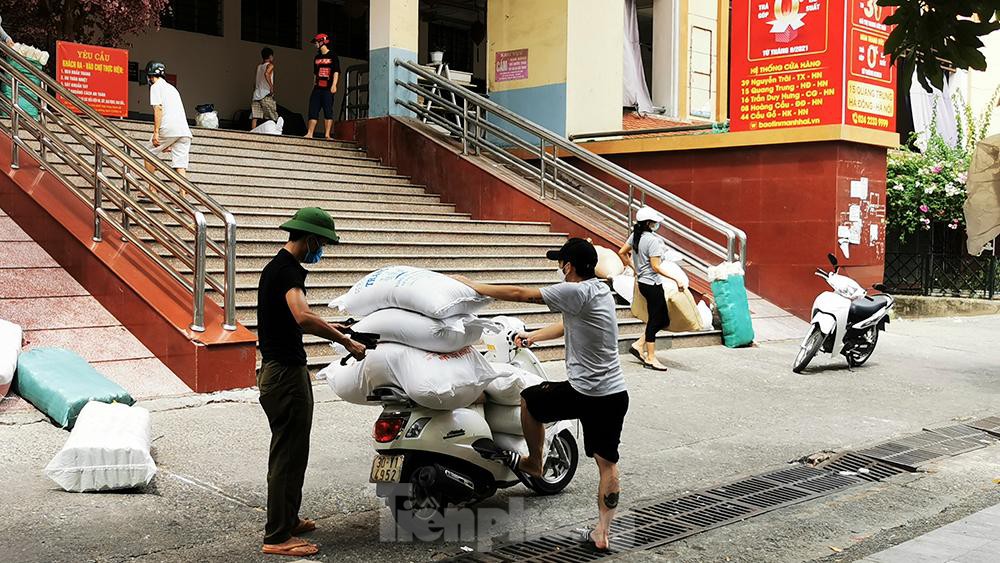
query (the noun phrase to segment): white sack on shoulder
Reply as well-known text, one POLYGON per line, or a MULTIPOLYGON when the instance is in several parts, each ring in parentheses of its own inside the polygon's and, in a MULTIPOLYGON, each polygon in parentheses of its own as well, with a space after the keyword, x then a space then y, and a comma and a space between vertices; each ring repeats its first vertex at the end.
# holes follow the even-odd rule
POLYGON ((383 309, 370 314, 354 325, 352 329, 358 332, 378 334, 380 341, 397 343, 432 352, 448 353, 457 351, 481 341, 484 329, 500 330, 499 324, 485 319, 480 319, 472 315, 459 315, 442 319, 436 319, 401 309, 383 309))
POLYGON ((9 391, 17 366, 18 357, 21 350, 23 339, 22 329, 19 325, 0 319, 0 398, 5 397, 9 391))
POLYGON ((150 454, 151 440, 151 418, 147 409, 116 403, 108 404, 92 400, 84 406, 66 443, 45 468, 44 473, 66 491, 80 492, 114 490, 134 488, 148 484, 156 472, 156 466, 150 454))
POLYGON ((440 319, 463 314, 475 314, 491 300, 479 294, 464 284, 442 274, 425 269, 402 266, 393 266, 380 269, 362 278, 344 295, 334 300, 329 305, 354 315, 368 315, 381 309, 394 308, 404 309, 440 319))
POLYGON ((544 379, 537 375, 507 364, 490 364, 501 376, 491 381, 485 390, 488 401, 499 405, 519 406, 521 401, 521 392, 526 388, 543 383, 544 379))

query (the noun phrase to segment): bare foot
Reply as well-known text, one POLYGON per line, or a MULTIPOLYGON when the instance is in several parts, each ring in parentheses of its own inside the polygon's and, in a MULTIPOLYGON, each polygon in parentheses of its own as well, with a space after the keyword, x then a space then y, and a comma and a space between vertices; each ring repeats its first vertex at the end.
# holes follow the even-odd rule
POLYGON ((599 550, 607 550, 609 547, 609 537, 606 531, 601 533, 596 529, 590 533, 590 537, 595 546, 599 550))
POLYGON ((543 467, 541 461, 536 461, 529 457, 522 457, 518 466, 519 470, 524 473, 532 476, 539 477, 543 474, 543 467))

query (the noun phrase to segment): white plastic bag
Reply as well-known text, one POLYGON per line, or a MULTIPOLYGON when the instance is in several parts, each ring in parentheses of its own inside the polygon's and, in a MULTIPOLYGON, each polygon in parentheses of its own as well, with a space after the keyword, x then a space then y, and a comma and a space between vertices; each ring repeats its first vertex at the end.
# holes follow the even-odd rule
POLYGON ((707 269, 707 276, 709 282, 728 279, 732 275, 737 275, 741 276, 745 275, 742 265, 738 262, 723 262, 718 265, 707 269))
POLYGON ((134 488, 148 484, 156 472, 156 466, 150 454, 151 440, 151 419, 148 411, 140 407, 132 407, 117 403, 108 404, 92 400, 84 406, 66 443, 46 467, 44 473, 66 491, 79 492, 113 490, 134 488))
POLYGON ((523 435, 523 431, 521 423, 521 406, 508 406, 487 402, 485 405, 485 418, 492 431, 502 433, 516 435, 523 435))
POLYGON ((713 327, 713 317, 711 309, 704 300, 700 300, 697 306, 698 311, 702 321, 702 330, 711 330, 713 327))
POLYGON ((338 363, 323 370, 331 387, 343 400, 358 404, 367 404, 367 398, 375 387, 393 385, 401 388, 409 398, 423 407, 440 410, 450 410, 466 407, 476 401, 490 382, 498 376, 488 362, 471 346, 449 354, 432 353, 395 343, 380 343, 375 350, 370 351, 362 362, 342 367, 338 363))
POLYGON ((16 370, 18 358, 22 347, 23 333, 19 325, 0 319, 0 398, 5 397, 9 390, 16 370))
POLYGON ((251 130, 251 133, 269 134, 276 135, 281 135, 283 131, 284 119, 280 115, 277 121, 266 120, 255 128, 251 130))
POLYGON ((459 315, 442 319, 436 319, 402 309, 382 309, 367 316, 352 327, 356 332, 374 333, 379 335, 380 341, 397 343, 428 351, 444 353, 454 352, 481 341, 484 328, 501 329, 497 323, 470 315, 459 315))
POLYGON ((631 304, 634 297, 635 283, 635 276, 634 272, 630 267, 626 267, 622 273, 612 278, 612 289, 627 302, 631 304))
POLYGON ((368 315, 381 309, 398 308, 416 312, 434 318, 440 319, 463 314, 475 314, 491 300, 480 295, 464 284, 444 275, 428 270, 405 266, 393 266, 380 269, 362 278, 344 295, 332 301, 330 306, 355 315, 368 315))
POLYGON ((219 121, 218 114, 215 110, 210 112, 200 113, 196 115, 195 121, 197 126, 207 128, 217 129, 219 126, 219 121))
POLYGON ((521 393, 524 389, 541 383, 545 380, 537 375, 507 364, 490 364, 501 376, 491 381, 485 390, 488 402, 508 406, 519 406, 521 402, 521 393))

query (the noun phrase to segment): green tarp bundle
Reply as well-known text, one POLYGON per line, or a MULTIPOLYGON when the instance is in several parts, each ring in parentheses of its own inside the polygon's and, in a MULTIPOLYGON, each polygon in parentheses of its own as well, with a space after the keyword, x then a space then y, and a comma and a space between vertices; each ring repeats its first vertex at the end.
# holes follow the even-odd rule
POLYGON ((127 391, 98 372, 84 359, 72 351, 59 348, 35 348, 19 355, 16 377, 18 394, 48 416, 60 427, 71 429, 83 407, 90 401, 113 402, 132 405, 134 400, 127 391))
POLYGON ((743 276, 734 274, 722 280, 711 281, 711 287, 722 324, 723 337, 724 343, 727 347, 734 348, 750 345, 754 339, 754 334, 746 289, 743 276))
MULTIPOLYGON (((39 97, 25 85, 19 86, 19 98, 18 102, 21 108, 29 115, 37 120, 39 116, 39 97)), ((41 85, 41 79, 31 75, 28 70, 15 60, 8 59, 8 62, 17 70, 21 73, 19 80, 28 80, 37 85, 41 85)), ((12 95, 12 87, 6 82, 2 84, 2 95, 6 100, 10 100, 12 95)), ((30 61, 39 71, 44 72, 44 67, 40 64, 33 61, 30 61)), ((3 117, 9 117, 5 107, 0 113, 4 114, 3 117)))

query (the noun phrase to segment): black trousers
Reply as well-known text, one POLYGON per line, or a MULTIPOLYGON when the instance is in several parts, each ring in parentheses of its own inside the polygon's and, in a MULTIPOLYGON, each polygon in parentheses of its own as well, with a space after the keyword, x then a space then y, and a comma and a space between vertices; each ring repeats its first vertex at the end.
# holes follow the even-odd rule
POLYGON ((308 460, 314 401, 308 370, 305 366, 287 366, 272 361, 264 363, 257 377, 261 405, 267 417, 272 435, 270 445, 267 481, 267 516, 264 544, 279 544, 288 540, 299 520, 299 511, 302 500, 302 489, 308 460))
POLYGON ((638 282, 639 291, 646 300, 647 304, 648 320, 645 331, 645 342, 655 342, 657 333, 669 325, 669 315, 664 291, 662 285, 651 285, 638 282))
POLYGON ((310 96, 308 114, 308 120, 318 119, 321 108, 323 110, 324 118, 328 120, 333 119, 333 108, 334 94, 327 88, 321 88, 315 87, 310 96))

